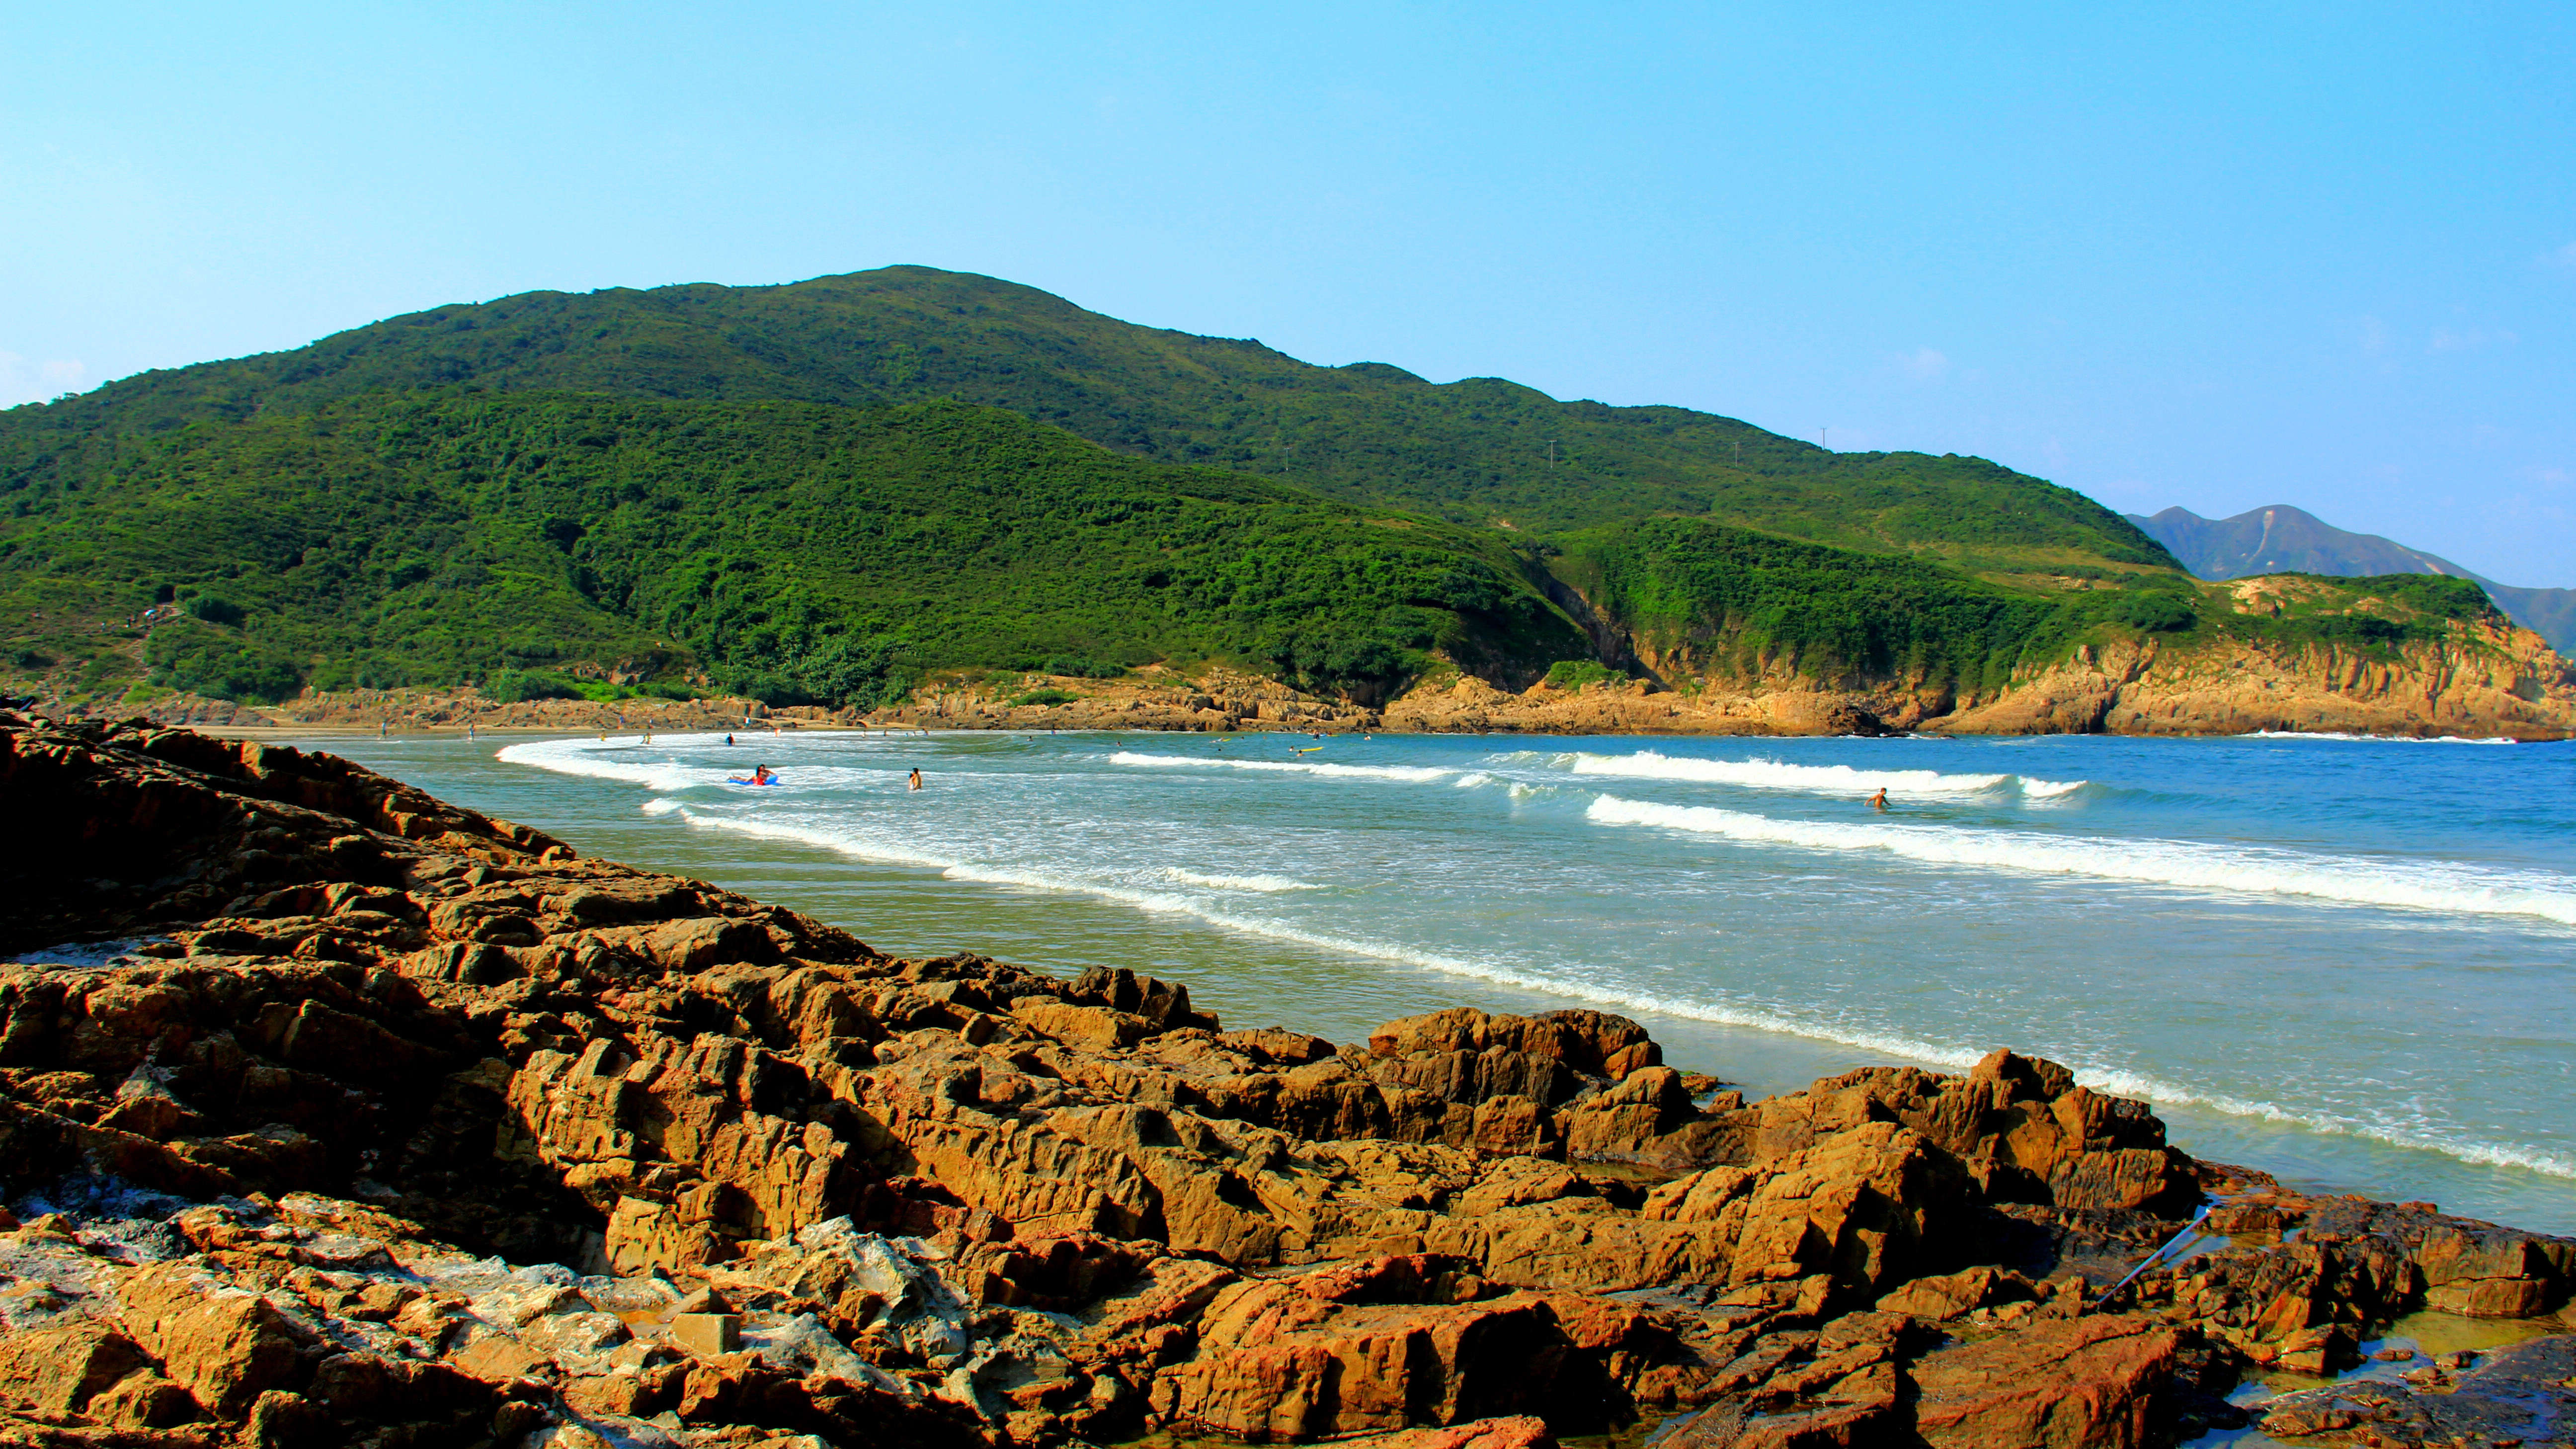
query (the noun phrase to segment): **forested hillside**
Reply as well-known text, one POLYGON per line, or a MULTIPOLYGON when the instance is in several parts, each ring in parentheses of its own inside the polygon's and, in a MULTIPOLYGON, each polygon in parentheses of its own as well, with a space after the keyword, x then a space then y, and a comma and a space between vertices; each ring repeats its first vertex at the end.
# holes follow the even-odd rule
POLYGON ((2242 617, 2131 524, 2075 493, 1972 458, 1832 454, 1705 413, 1560 402, 1492 378, 1437 386, 1388 366, 1311 367, 1258 345, 1129 326, 1024 287, 917 267, 782 286, 531 295, 395 318, 283 353, 141 375, 59 403, 0 411, 0 675, 66 698, 122 700, 136 684, 258 701, 316 689, 475 683, 496 694, 639 686, 863 707, 897 697, 928 671, 1104 674, 1151 661, 1223 662, 1368 702, 1451 665, 1516 690, 1561 663, 1646 661, 1666 672, 1932 681, 1986 691, 2093 640, 2251 635, 2379 648, 2486 612, 2475 588, 2381 590, 2374 622, 2336 622, 2365 596, 2330 588, 2266 618, 2242 617))
POLYGON ((2085 496, 1978 459, 1903 453, 1837 454, 1726 418, 1684 409, 1563 402, 1498 378, 1434 385, 1389 364, 1312 367, 1252 341, 1207 338, 1108 319, 1038 290, 971 274, 899 266, 775 287, 686 286, 573 294, 542 292, 400 316, 285 352, 139 375, 58 405, 0 414, 0 473, 36 482, 68 476, 100 435, 303 409, 348 396, 458 385, 494 390, 570 390, 678 400, 786 400, 856 405, 945 397, 1008 409, 1132 455, 1265 474, 1353 502, 1425 512, 1464 525, 1541 533, 1674 512, 1870 551, 1925 550, 1978 568, 2083 561, 2173 567, 2159 544, 2085 496))
POLYGON ((258 701, 316 688, 485 680, 580 662, 651 680, 693 677, 777 702, 869 704, 898 693, 919 670, 971 666, 1103 674, 1152 659, 1251 661, 1317 687, 1371 697, 1422 668, 1430 650, 1503 677, 1529 678, 1587 646, 1498 544, 1436 521, 1358 508, 1240 474, 1130 459, 1002 411, 938 402, 879 409, 780 403, 673 403, 561 394, 375 397, 125 440, 82 487, 13 522, 0 540, 0 601, 21 667, 96 653, 97 628, 167 599, 179 618, 151 625, 144 652, 157 683, 258 701))

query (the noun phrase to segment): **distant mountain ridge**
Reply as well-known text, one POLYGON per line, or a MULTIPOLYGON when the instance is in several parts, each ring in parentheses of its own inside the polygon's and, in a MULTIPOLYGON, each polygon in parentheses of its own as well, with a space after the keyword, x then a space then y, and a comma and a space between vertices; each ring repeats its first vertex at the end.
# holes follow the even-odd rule
POLYGON ((2519 587, 2500 584, 2445 559, 2383 537, 2340 530, 2295 507, 2276 504, 2214 521, 2177 506, 2151 516, 2128 514, 2123 517, 2160 542, 2200 578, 2226 580, 2269 573, 2299 572, 2331 576, 2371 576, 2404 573, 2425 573, 2469 579, 2481 585, 2495 603, 2518 622, 2542 635, 2559 653, 2576 655, 2576 589, 2519 587))

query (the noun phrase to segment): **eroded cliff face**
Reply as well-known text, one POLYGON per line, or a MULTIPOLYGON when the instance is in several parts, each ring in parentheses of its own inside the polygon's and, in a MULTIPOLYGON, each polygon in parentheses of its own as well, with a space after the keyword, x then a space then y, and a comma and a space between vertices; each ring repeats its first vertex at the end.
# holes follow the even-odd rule
MULTIPOLYGON (((2236 734, 2267 730, 2560 739, 2576 737, 2576 669, 2535 634, 2503 619, 2452 626, 2449 637, 2378 648, 2321 645, 2289 650, 2221 638, 2180 648, 2163 639, 2081 647, 2069 658, 1981 693, 1929 679, 1811 673, 1794 657, 1720 663, 1725 656, 1628 637, 1587 608, 1580 614, 1606 656, 1642 670, 1643 678, 1572 690, 1540 683, 1515 693, 1446 666, 1382 706, 1317 696, 1270 678, 1214 667, 1189 677, 1157 664, 1111 680, 1026 675, 924 684, 907 703, 864 713, 809 707, 769 709, 748 701, 489 704, 468 691, 415 691, 315 697, 263 710, 181 696, 156 703, 150 717, 167 724, 428 730, 683 731, 851 727, 885 729, 1514 732, 1540 734, 1844 735, 1906 732, 2236 734)), ((2298 580, 2249 579, 2230 586, 2239 609, 2260 614, 2298 580)))
POLYGON ((1995 700, 1973 703, 1922 727, 1960 733, 2107 732, 2129 734, 2236 734, 2263 730, 2562 739, 2576 733, 2576 672, 2535 633, 2500 620, 2454 627, 2449 639, 2411 642, 2376 651, 2343 646, 2310 646, 2288 653, 2227 640, 2178 650, 2155 642, 2082 648, 2067 662, 2019 682, 1995 700))
MULTIPOLYGON (((974 956, 900 961, 814 920, 693 881, 601 862, 327 757, 143 726, 62 728, 0 712, 0 804, 47 829, 10 836, 0 978, 0 1254, 0 1441, 91 1446, 1053 1445, 1154 1433, 1261 1443, 1375 1436, 1386 1449, 1543 1449, 1550 1437, 1693 1413, 1677 1445, 2148 1445, 2246 1418, 2217 1396, 2253 1365, 2329 1373, 2382 1321, 2416 1308, 2524 1320, 2551 1314, 2576 1284, 2576 1244, 2401 1206, 2305 1195, 2177 1152, 2146 1105, 2087 1091, 2060 1066, 1998 1050, 1965 1076, 1871 1068, 1756 1103, 1669 1065, 1638 1023, 1590 1011, 1409 1016, 1349 1046, 1286 1030, 1227 1030, 1175 984, 1110 969, 1068 980, 974 956), (2212 1194, 2220 1243, 2114 1288, 2212 1194), (27 950, 43 936, 113 930, 125 949, 27 950)), ((2471 1399, 2548 1423, 2576 1402, 2554 1349, 2371 1401, 2288 1401, 2279 1428, 2449 1443, 2471 1399)))
POLYGON ((1514 696, 1472 679, 1441 682, 1399 698, 1383 712, 1386 728, 1443 731, 1809 735, 1916 731, 1970 734, 2091 733, 2202 735, 2276 730, 2557 739, 2576 737, 2576 670, 2534 633, 2499 619, 2451 626, 2448 637, 2380 648, 2316 645, 2288 650, 2223 638, 2178 648, 2159 639, 2079 648, 2071 658, 1987 692, 1962 692, 1922 678, 1884 680, 1804 674, 1793 660, 1763 659, 1748 669, 1711 666, 1705 653, 1634 642, 1633 654, 1655 678, 1570 692, 1539 686, 1514 696))

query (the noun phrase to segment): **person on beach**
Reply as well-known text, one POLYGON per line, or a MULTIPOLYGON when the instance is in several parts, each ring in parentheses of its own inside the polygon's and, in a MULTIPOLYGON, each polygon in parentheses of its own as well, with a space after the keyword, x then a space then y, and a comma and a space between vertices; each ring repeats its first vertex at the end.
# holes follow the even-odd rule
POLYGON ((1868 803, 1876 811, 1880 813, 1887 813, 1889 808, 1886 789, 1882 786, 1875 795, 1871 797, 1868 803))
POLYGON ((908 790, 917 792, 923 789, 923 783, 920 771, 916 768, 910 772, 908 780, 908 790))
POLYGON ((735 742, 734 736, 729 733, 725 738, 725 744, 728 748, 734 746, 735 742))

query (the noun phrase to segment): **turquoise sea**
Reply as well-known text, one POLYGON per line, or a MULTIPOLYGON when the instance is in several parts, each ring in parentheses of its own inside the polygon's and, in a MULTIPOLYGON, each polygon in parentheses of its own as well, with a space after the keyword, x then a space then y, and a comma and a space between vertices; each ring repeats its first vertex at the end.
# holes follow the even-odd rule
POLYGON ((1353 1041, 1387 1018, 1460 1004, 1524 1011, 1585 1004, 1645 1020, 1675 1060, 1764 1094, 1863 1064, 1907 1062, 1955 1070, 1997 1045, 2058 1058, 2096 1087, 2151 1100, 2186 1149, 2312 1185, 2411 1199, 2537 1229, 2576 1229, 2576 747, 2318 737, 1732 740, 1604 738, 768 733, 616 738, 311 740, 456 801, 561 835, 588 853, 695 875, 815 914, 903 955, 971 950, 1062 972, 1113 963, 1179 979, 1234 1026, 1279 1024, 1353 1041), (727 784, 758 763, 780 772, 774 789, 727 784))

